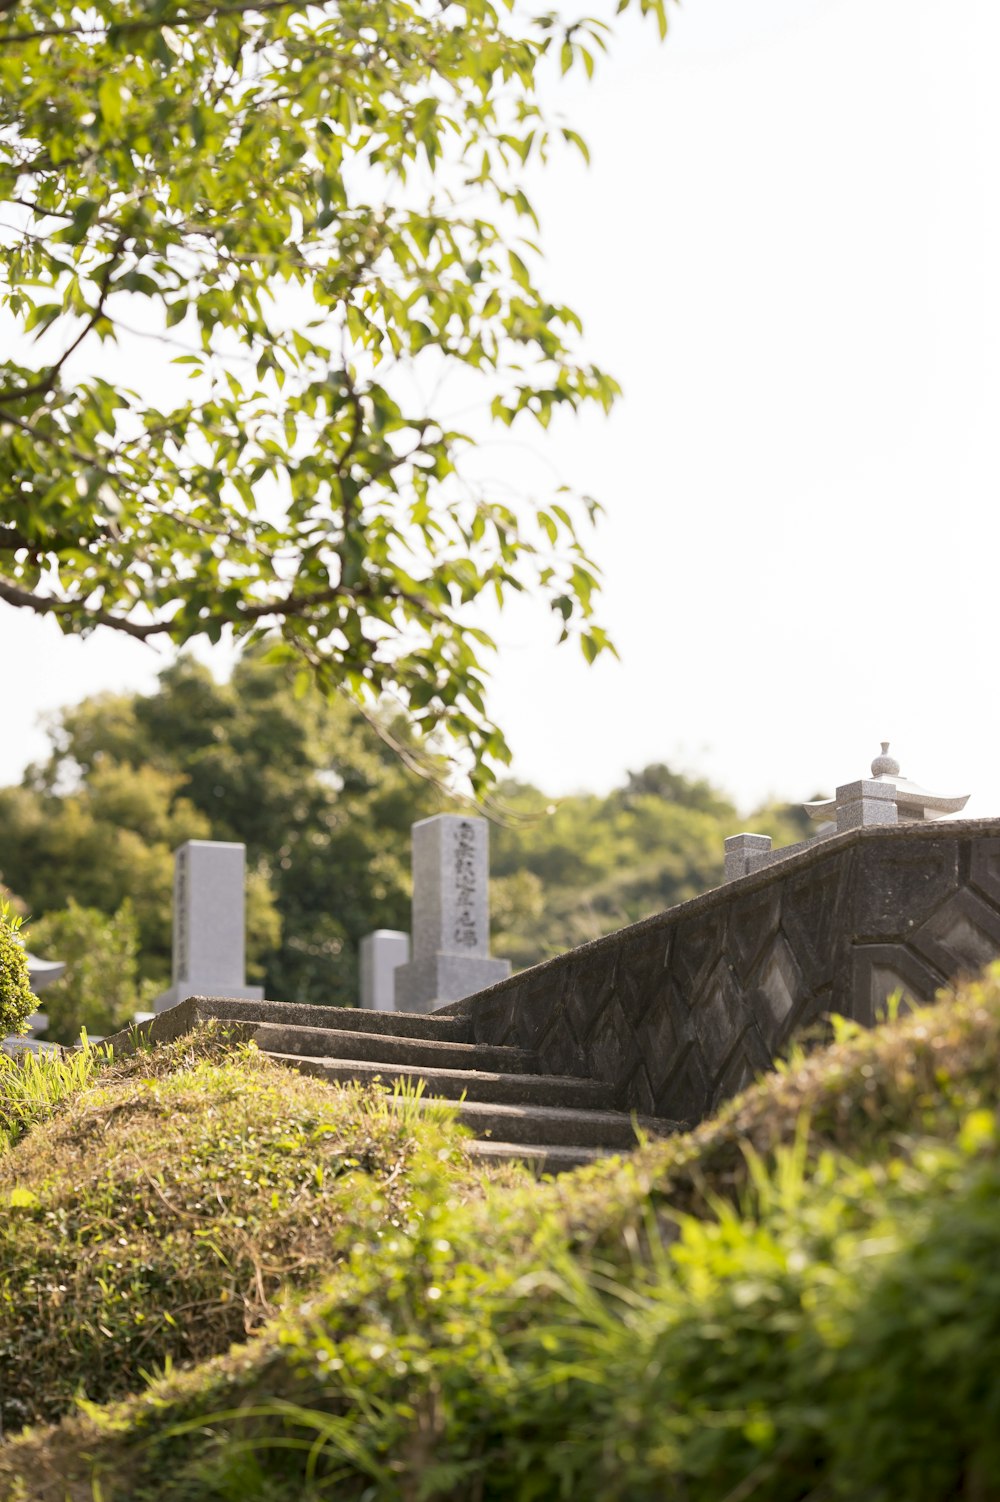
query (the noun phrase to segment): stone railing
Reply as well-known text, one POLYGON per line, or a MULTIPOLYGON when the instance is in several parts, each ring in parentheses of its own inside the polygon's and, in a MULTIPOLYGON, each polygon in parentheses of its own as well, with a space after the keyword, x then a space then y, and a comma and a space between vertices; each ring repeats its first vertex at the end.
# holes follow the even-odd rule
POLYGON ((768 1067, 793 1031, 835 1011, 869 1025, 886 997, 898 989, 914 1000, 930 1001, 939 987, 1000 955, 1000 819, 862 828, 838 834, 661 914, 523 972, 442 1011, 472 1015, 476 1042, 515 1044, 539 1051, 544 1069, 592 1076, 614 1083, 619 1107, 690 1122, 698 1121, 768 1067))

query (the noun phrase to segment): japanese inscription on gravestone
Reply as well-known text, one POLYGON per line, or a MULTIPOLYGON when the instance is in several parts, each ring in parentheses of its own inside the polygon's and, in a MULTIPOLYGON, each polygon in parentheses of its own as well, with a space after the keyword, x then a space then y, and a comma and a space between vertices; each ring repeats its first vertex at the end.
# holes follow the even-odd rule
POLYGON ((456 833, 454 852, 454 872, 456 904, 453 935, 455 944, 461 948, 477 949, 479 944, 476 917, 476 849, 474 828, 468 820, 463 820, 456 833))
POLYGON ((188 850, 186 845, 179 848, 175 854, 173 928, 173 972, 175 984, 184 985, 189 979, 188 879, 188 850))

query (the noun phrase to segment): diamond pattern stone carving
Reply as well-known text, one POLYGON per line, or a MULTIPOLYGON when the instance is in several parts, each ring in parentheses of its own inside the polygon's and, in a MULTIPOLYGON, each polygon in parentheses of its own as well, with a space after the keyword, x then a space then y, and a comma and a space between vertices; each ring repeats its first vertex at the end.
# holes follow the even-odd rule
POLYGON ((537 1047, 544 1069, 588 1073, 614 1083, 619 1106, 695 1122, 768 1065, 791 1031, 835 1009, 870 1024, 892 990, 924 1002, 947 980, 1000 954, 1000 820, 863 830, 823 842, 758 873, 495 986, 480 1006, 475 997, 459 1006, 473 1011, 475 1040, 537 1047))
POLYGON ((773 1048, 786 1034, 787 1027, 806 993, 800 969, 786 939, 779 932, 771 945, 758 971, 752 993, 754 1014, 759 1028, 773 1048))

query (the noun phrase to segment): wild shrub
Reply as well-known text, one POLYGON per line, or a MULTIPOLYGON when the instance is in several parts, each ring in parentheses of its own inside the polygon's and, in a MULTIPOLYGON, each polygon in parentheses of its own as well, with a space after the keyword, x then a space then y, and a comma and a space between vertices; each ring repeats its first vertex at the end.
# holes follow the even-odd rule
POLYGON ((27 1018, 34 1009, 35 1004, 30 989, 27 957, 19 935, 22 920, 12 910, 8 902, 2 901, 0 905, 0 1037, 21 1034, 27 1018))

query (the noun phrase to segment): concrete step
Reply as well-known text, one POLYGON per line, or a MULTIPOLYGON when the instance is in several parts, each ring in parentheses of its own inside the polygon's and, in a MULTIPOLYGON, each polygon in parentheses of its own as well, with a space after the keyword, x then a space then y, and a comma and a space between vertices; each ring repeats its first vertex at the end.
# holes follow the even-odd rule
POLYGON ((393 1065, 419 1069, 425 1067, 505 1073, 533 1073, 539 1071, 537 1054, 516 1048, 381 1034, 377 1036, 355 1030, 264 1023, 256 1027, 252 1035, 259 1048, 269 1054, 300 1055, 317 1058, 353 1059, 377 1063, 385 1067, 393 1065))
POLYGON ((268 1049, 269 1057, 296 1067, 302 1072, 336 1082, 356 1081, 366 1083, 378 1081, 387 1086, 399 1079, 414 1087, 423 1080, 428 1096, 455 1101, 463 1096, 474 1101, 512 1105, 535 1105, 592 1110, 608 1110, 613 1102, 613 1088, 603 1082, 582 1078, 525 1073, 515 1074, 433 1067, 414 1068, 362 1059, 346 1059, 280 1054, 268 1049))
POLYGON ((558 1146, 573 1148, 597 1148, 606 1151, 629 1151, 637 1146, 636 1125, 651 1136, 666 1136, 676 1129, 675 1124, 650 1118, 637 1118, 636 1123, 630 1114, 615 1111, 494 1103, 466 1100, 458 1105, 458 1115, 463 1124, 470 1128, 477 1140, 491 1139, 508 1144, 558 1146))
POLYGON ((371 1011, 367 1009, 269 1001, 236 1000, 223 998, 197 997, 191 999, 200 1016, 263 1024, 286 1025, 353 1031, 376 1036, 387 1035, 443 1041, 468 1043, 472 1041, 470 1020, 463 1017, 440 1017, 434 1014, 371 1011))
POLYGON ((475 1140, 470 1145, 470 1149, 475 1157, 484 1161, 497 1163, 512 1162, 522 1163, 537 1175, 562 1173, 597 1162, 608 1156, 607 1152, 598 1148, 577 1148, 540 1144, 527 1144, 521 1145, 490 1140, 475 1140))

